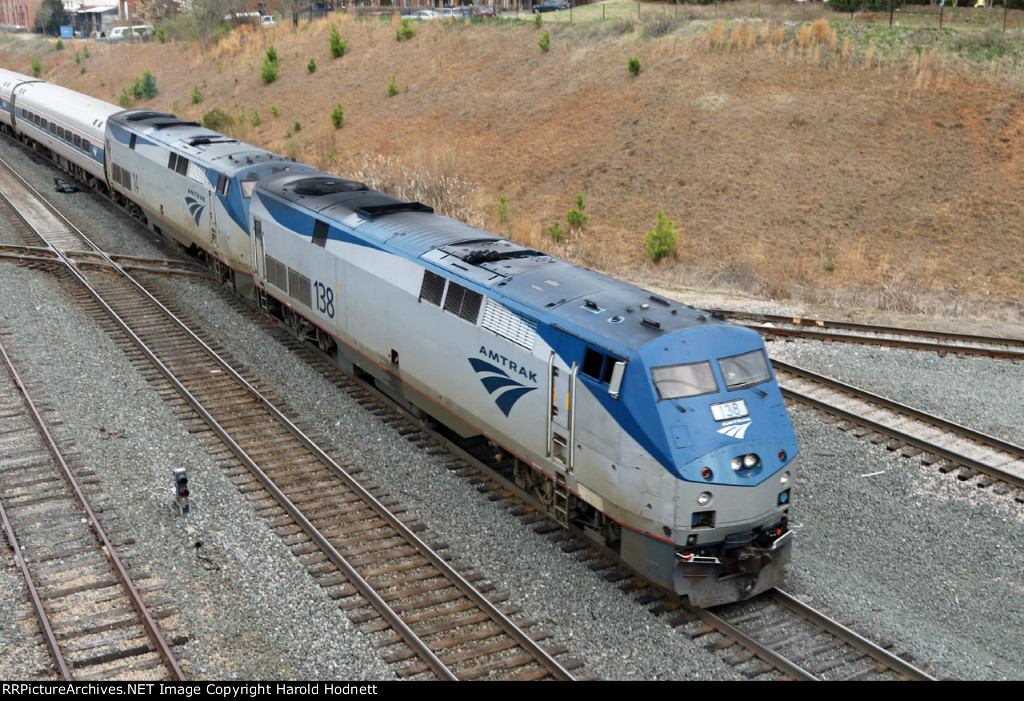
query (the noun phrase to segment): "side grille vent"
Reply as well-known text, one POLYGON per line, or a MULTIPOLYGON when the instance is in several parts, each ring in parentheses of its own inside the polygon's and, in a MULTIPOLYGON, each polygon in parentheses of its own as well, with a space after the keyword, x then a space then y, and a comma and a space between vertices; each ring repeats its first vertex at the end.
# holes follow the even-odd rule
POLYGON ((481 323, 482 327, 527 349, 532 351, 536 338, 536 325, 526 321, 501 305, 488 298, 485 305, 481 323))
POLYGON ((452 313, 469 322, 475 324, 479 315, 482 302, 482 295, 453 282, 449 286, 447 295, 444 304, 444 310, 452 313))
POLYGON ((266 255, 266 272, 267 282, 281 290, 287 293, 287 267, 280 262, 266 255))
POLYGON ((311 287, 310 280, 296 271, 288 268, 289 295, 291 298, 307 307, 311 307, 311 287))
POLYGON ((419 298, 422 301, 426 301, 436 306, 441 306, 446 280, 443 276, 434 273, 430 271, 424 271, 424 275, 419 298))
POLYGON ((115 163, 112 167, 114 181, 118 183, 128 190, 132 190, 132 182, 131 173, 125 169, 122 168, 115 163))

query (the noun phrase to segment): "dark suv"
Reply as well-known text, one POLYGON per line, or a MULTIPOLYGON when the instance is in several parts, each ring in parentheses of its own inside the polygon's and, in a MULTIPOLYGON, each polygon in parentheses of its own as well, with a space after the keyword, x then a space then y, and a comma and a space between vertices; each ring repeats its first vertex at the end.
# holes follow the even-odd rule
POLYGON ((570 3, 565 0, 544 0, 544 1, 533 6, 533 13, 538 13, 562 10, 570 9, 570 3))

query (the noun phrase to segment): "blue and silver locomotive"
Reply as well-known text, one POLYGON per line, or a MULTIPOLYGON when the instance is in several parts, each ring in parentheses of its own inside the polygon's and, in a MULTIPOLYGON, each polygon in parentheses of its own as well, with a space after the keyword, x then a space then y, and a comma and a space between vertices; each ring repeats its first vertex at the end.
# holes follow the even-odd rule
MULTIPOLYGON (((400 200, 160 112, 108 107, 100 150, 99 186, 156 230, 200 252, 243 294, 252 298, 352 371, 367 377, 417 415, 435 419, 463 437, 484 436, 512 459, 516 483, 538 496, 555 520, 581 528, 650 580, 708 606, 752 596, 777 584, 790 557, 789 507, 797 443, 760 335, 698 310, 435 213, 428 206, 400 200)), ((15 117, 4 86, 14 81, 15 105, 49 84, 0 70, 0 127, 40 143, 28 124, 15 117)), ((97 177, 92 150, 82 154, 69 170, 97 177)), ((68 108, 67 94, 61 104, 33 106, 44 122, 68 108)))

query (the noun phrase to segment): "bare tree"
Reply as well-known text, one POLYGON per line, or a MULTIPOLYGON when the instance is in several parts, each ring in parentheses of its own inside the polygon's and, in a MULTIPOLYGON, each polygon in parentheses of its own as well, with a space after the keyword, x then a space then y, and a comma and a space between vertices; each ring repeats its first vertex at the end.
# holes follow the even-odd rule
POLYGON ((191 0, 186 12, 194 24, 196 32, 200 40, 204 43, 208 42, 216 30, 232 13, 244 11, 245 3, 241 0, 191 0))

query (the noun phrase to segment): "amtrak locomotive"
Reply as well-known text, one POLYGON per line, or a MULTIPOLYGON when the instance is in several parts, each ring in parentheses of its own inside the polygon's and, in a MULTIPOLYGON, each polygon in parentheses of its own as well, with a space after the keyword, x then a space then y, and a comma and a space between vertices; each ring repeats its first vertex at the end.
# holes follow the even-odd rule
POLYGON ((779 583, 792 548, 789 514, 796 441, 760 335, 694 309, 435 213, 426 205, 402 201, 158 111, 121 109, 31 78, 0 70, 0 127, 50 153, 61 166, 106 192, 151 227, 204 255, 236 288, 338 359, 339 364, 367 377, 417 415, 432 417, 464 437, 485 436, 512 458, 516 483, 537 495, 558 522, 580 526, 650 580, 708 606, 748 597, 779 583))

